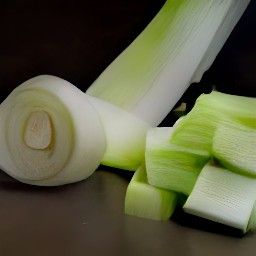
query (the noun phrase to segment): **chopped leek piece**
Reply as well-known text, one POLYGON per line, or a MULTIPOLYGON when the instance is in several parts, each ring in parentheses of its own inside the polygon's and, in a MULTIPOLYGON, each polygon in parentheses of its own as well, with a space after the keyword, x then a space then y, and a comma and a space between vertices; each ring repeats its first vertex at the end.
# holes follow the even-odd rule
MULTIPOLYGON (((226 126, 220 125, 214 135, 212 149, 212 154, 217 158, 220 163, 228 169, 242 174, 251 176, 256 177, 256 129, 251 129, 245 126, 238 125, 236 126, 226 126)), ((255 116, 256 119, 256 113, 255 116)))
POLYGON ((145 218, 153 220, 165 221, 169 219, 174 211, 178 202, 178 196, 175 192, 162 189, 153 186, 149 184, 148 185, 146 172, 144 166, 140 166, 134 174, 132 179, 129 184, 126 192, 125 203, 125 214, 145 218))
POLYGON ((203 74, 210 66, 243 13, 250 1, 251 0, 167 0, 163 7, 152 21, 127 49, 122 52, 106 69, 87 90, 87 94, 103 99, 131 112, 151 125, 157 126, 171 110, 191 83, 200 81, 203 74))
POLYGON ((209 94, 202 94, 197 100, 192 110, 178 122, 171 138, 171 142, 180 146, 187 147, 198 150, 204 150, 207 152, 211 152, 213 136, 216 130, 219 125, 223 126, 235 127, 240 124, 252 128, 256 128, 256 117, 255 113, 256 99, 240 96, 231 95, 214 91, 209 94))
POLYGON ((256 200, 255 200, 252 211, 250 216, 249 221, 247 228, 247 231, 250 231, 255 232, 256 230, 256 200))
POLYGON ((209 164, 207 164, 203 169, 200 174, 191 194, 189 196, 184 206, 183 207, 184 211, 197 216, 214 221, 242 230, 243 232, 247 231, 248 222, 254 207, 256 191, 256 180, 230 171, 226 169, 209 164))
POLYGON ((190 150, 189 147, 182 147, 175 145, 170 142, 170 138, 175 128, 169 127, 158 127, 149 129, 146 140, 146 145, 145 158, 146 168, 149 184, 166 189, 171 190, 189 195, 192 190, 194 185, 201 170, 210 157, 208 152, 196 150, 190 150))

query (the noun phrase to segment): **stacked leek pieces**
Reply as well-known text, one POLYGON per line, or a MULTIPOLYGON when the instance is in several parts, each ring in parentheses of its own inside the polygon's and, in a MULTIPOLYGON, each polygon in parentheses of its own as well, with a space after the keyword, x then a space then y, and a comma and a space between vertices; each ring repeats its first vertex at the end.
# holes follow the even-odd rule
POLYGON ((177 206, 182 207, 185 212, 244 231, 255 230, 256 194, 256 115, 255 111, 256 99, 246 97, 230 95, 214 91, 209 94, 202 94, 197 100, 192 110, 187 114, 179 118, 173 127, 160 127, 152 128, 148 131, 146 141, 145 164, 136 171, 128 187, 125 202, 125 210, 127 214, 158 220, 166 220, 170 218, 177 206))

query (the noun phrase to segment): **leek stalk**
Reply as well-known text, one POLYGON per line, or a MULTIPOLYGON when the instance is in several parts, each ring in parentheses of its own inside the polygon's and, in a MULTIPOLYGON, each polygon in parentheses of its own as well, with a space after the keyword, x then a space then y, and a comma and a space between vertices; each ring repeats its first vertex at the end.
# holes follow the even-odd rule
POLYGON ((0 138, 1 151, 0 158, 0 168, 8 174, 16 179, 28 184, 54 186, 79 181, 90 176, 102 162, 115 167, 132 170, 139 166, 144 156, 145 137, 148 125, 135 117, 128 112, 113 105, 87 95, 65 80, 52 76, 43 75, 28 80, 13 91, 0 106, 1 113, 0 138))
POLYGON ((38 185, 58 185, 81 180, 91 175, 100 163, 119 168, 134 170, 144 161, 144 153, 146 132, 149 127, 158 125, 170 111, 184 92, 190 83, 200 80, 203 73, 211 64, 249 3, 249 0, 199 0, 195 1, 187 0, 167 0, 158 14, 141 34, 99 77, 89 88, 85 94, 66 81, 56 77, 46 76, 40 76, 29 80, 15 89, 1 105, 0 142, 1 146, 0 167, 6 172, 20 181, 38 185))
POLYGON ((231 32, 243 13, 250 1, 246 0, 168 0, 156 16, 140 35, 134 40, 132 44, 119 55, 106 69, 87 90, 87 94, 103 99, 129 111, 153 126, 157 126, 161 122, 174 106, 191 83, 200 81, 204 72, 209 68, 231 32))

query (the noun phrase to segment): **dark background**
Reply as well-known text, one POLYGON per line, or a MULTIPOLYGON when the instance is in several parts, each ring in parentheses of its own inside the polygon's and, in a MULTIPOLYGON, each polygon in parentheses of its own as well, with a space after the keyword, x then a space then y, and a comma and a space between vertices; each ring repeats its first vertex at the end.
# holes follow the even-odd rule
MULTIPOLYGON (((43 1, 33 0, 5 0, 0 2, 0 29, 1 33, 0 46, 0 87, 2 100, 10 93, 12 89, 31 77, 42 74, 50 74, 58 76, 69 81, 85 91, 86 89, 118 54, 128 46, 156 14, 163 4, 165 0, 107 0, 89 1, 75 0, 71 1, 65 0, 47 0, 43 1)), ((219 90, 235 94, 251 96, 256 96, 255 82, 256 78, 255 70, 256 64, 256 20, 255 16, 256 10, 255 0, 253 0, 249 7, 223 48, 210 70, 205 75, 202 82, 204 85, 215 84, 219 90)))
POLYGON ((27 0, 7 0, 0 3, 0 29, 1 33, 0 48, 0 83, 2 94, 2 98, 8 94, 11 90, 26 80, 34 76, 42 74, 49 74, 58 76, 67 80, 84 90, 88 87, 115 57, 132 42, 132 41, 143 29, 155 15, 161 7, 164 2, 163 0, 132 0, 128 1, 122 0, 101 1, 63 0, 47 0, 43 1, 27 0))
MULTIPOLYGON (((147 220, 124 215, 124 197, 131 173, 111 169, 101 168, 88 179, 77 183, 53 188, 35 187, 20 183, 3 173, 0 173, 0 255, 7 256, 78 256, 83 255, 94 256, 109 255, 113 256, 140 255, 148 255, 210 256, 221 255, 246 256, 255 255, 256 234, 248 234, 243 237, 234 230, 195 218, 176 213, 171 220, 164 223, 147 220)), ((110 62, 138 35, 159 10, 164 2, 163 0, 109 0, 87 1, 47 0, 43 1, 33 0, 1 0, 0 7, 0 98, 2 101, 17 86, 31 77, 42 74, 50 74, 64 78, 85 91, 110 62)), ((204 76, 200 85, 192 85, 184 95, 184 99, 193 101, 199 93, 209 89, 209 85, 216 85, 219 90, 230 93, 256 97, 256 16, 256 4, 253 0, 209 71, 204 76)))

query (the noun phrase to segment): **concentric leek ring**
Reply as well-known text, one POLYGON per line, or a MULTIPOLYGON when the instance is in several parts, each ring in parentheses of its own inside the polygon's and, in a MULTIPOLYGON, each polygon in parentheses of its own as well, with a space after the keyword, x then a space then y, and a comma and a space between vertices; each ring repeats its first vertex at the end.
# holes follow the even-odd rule
POLYGON ((0 159, 1 169, 13 177, 23 182, 38 185, 59 185, 78 181, 88 177, 93 173, 100 163, 103 157, 105 150, 105 135, 98 115, 94 108, 87 99, 87 96, 77 88, 66 81, 56 77, 50 76, 40 76, 29 80, 14 90, 1 105, 1 128, 0 132, 1 154, 0 159))

